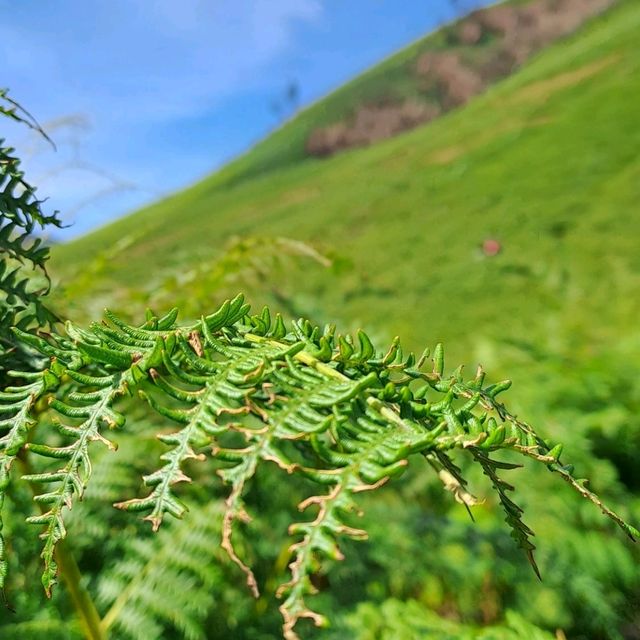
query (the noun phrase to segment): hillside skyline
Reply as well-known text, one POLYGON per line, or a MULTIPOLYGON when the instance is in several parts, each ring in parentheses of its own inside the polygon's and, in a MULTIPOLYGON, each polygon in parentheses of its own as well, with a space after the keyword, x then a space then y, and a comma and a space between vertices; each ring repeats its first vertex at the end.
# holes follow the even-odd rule
MULTIPOLYGON (((241 154, 300 108, 328 93, 372 65, 453 18, 460 4, 449 0, 409 1, 400 6, 389 0, 378 0, 374 6, 362 0, 344 6, 319 0, 225 3, 212 7, 196 0, 181 4, 179 12, 169 1, 155 4, 153 14, 132 10, 125 1, 111 3, 108 10, 70 0, 58 4, 55 9, 27 1, 9 11, 7 0, 0 0, 5 13, 0 49, 5 65, 2 85, 39 120, 57 144, 57 152, 41 140, 9 126, 0 131, 21 154, 27 174, 69 226, 53 239, 66 241, 197 181, 241 154)), ((488 4, 485 0, 469 0, 463 7, 469 9, 488 4)))

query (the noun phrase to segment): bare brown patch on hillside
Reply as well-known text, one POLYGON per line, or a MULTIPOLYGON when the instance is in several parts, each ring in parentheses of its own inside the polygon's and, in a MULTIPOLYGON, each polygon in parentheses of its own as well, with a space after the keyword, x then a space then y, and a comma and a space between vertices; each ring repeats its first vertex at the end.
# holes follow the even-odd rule
MULTIPOLYGON (((507 76, 529 59, 536 52, 558 40, 571 34, 587 21, 616 4, 617 0, 532 0, 526 5, 499 5, 473 12, 455 26, 453 33, 456 40, 452 49, 443 51, 427 51, 418 56, 414 62, 414 73, 417 96, 403 101, 389 102, 383 96, 377 104, 364 104, 356 107, 350 116, 339 122, 313 130, 306 141, 306 150, 309 155, 325 157, 346 149, 369 145, 430 121, 447 111, 463 105, 498 80, 507 76)), ((613 62, 608 59, 589 65, 583 69, 540 82, 519 94, 520 99, 537 99, 598 73, 613 62)))
POLYGON ((416 65, 416 71, 419 77, 437 83, 440 93, 443 110, 448 110, 464 104, 474 96, 480 93, 485 87, 485 83, 481 75, 464 63, 457 54, 451 52, 437 53, 428 52, 418 58, 416 65))
POLYGON ((306 150, 309 155, 321 157, 331 155, 337 151, 354 147, 366 146, 372 142, 392 137, 403 131, 414 128, 420 124, 430 121, 440 114, 440 110, 437 106, 413 101, 398 104, 363 106, 359 108, 352 119, 346 123, 338 123, 313 131, 306 142, 306 150))

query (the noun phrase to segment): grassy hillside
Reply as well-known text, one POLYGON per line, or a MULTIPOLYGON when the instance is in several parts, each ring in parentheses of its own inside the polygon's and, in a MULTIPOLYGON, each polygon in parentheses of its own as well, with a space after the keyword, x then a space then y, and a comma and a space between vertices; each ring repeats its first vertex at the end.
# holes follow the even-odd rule
MULTIPOLYGON (((336 278, 315 267, 300 275, 299 290, 322 318, 342 320, 344 325, 365 324, 383 336, 400 334, 412 345, 442 340, 454 345, 454 357, 469 356, 468 347, 484 340, 502 337, 532 341, 552 338, 559 318, 570 333, 587 325, 592 339, 611 339, 636 323, 632 293, 640 283, 640 252, 636 251, 640 223, 636 211, 640 196, 640 52, 636 44, 640 26, 640 7, 635 0, 627 0, 570 38, 546 50, 517 73, 465 107, 419 129, 370 148, 348 152, 327 160, 308 159, 234 182, 226 179, 232 172, 266 163, 279 148, 295 144, 307 120, 324 111, 319 104, 288 124, 235 165, 185 191, 56 250, 52 260, 53 276, 64 278, 83 270, 100 251, 109 251, 111 263, 102 287, 150 287, 164 274, 185 269, 216 253, 231 235, 284 235, 312 242, 347 259, 353 266, 336 278), (486 238, 495 238, 503 245, 500 255, 485 257, 480 247, 486 238), (119 241, 126 250, 113 249, 119 241)), ((406 50, 336 94, 327 104, 349 99, 349 91, 363 91, 371 77, 381 81, 408 55, 406 50)), ((79 314, 89 295, 74 299, 72 313, 79 314)))

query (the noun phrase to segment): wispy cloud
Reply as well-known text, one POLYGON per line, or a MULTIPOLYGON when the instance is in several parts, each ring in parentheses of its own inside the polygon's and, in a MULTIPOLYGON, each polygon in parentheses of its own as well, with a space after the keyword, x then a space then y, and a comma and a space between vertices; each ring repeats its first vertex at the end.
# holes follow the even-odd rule
POLYGON ((0 121, 0 134, 17 143, 30 177, 35 181, 45 177, 38 195, 50 197, 50 206, 60 209, 66 221, 77 223, 65 235, 75 235, 194 181, 246 148, 277 122, 271 106, 292 79, 300 82, 302 101, 313 99, 407 42, 434 27, 448 13, 451 0, 125 0, 94 2, 83 0, 0 0, 0 86, 5 86, 45 125, 76 113, 90 125, 51 131, 60 148, 56 155, 45 145, 29 157, 34 139, 0 121), (86 170, 87 165, 101 169, 97 173, 86 170))
POLYGON ((46 117, 57 116, 75 98, 74 110, 90 111, 96 119, 104 117, 137 126, 173 118, 197 115, 237 89, 260 81, 259 69, 290 45, 292 29, 298 21, 313 21, 322 14, 319 0, 226 0, 215 2, 208 0, 155 0, 152 4, 132 0, 112 0, 107 3, 87 3, 80 0, 50 3, 22 2, 22 12, 13 12, 0 30, 0 52, 5 76, 23 77, 19 92, 28 98, 45 87, 50 99, 46 117), (25 12, 25 6, 38 4, 36 11, 25 12))
MULTIPOLYGON (((103 3, 68 0, 52 3, 24 0, 17 6, 14 1, 0 0, 3 22, 0 26, 0 58, 3 62, 1 84, 11 86, 12 92, 44 122, 73 113, 82 113, 91 121, 92 133, 84 138, 81 153, 85 159, 118 175, 136 175, 142 189, 128 193, 122 206, 135 206, 154 193, 174 189, 224 157, 211 148, 205 158, 202 149, 166 148, 161 135, 184 120, 204 118, 235 93, 257 91, 265 80, 264 68, 293 46, 295 29, 302 23, 312 23, 322 16, 320 0, 155 0, 151 3, 134 0, 113 0, 103 3), (165 158, 153 167, 141 165, 154 153, 165 158)), ((77 202, 90 202, 92 193, 101 193, 102 177, 85 172, 82 179, 75 168, 48 179, 43 186, 55 206, 67 212, 75 210, 77 202)), ((51 158, 49 153, 26 162, 35 176, 51 174, 51 166, 65 166, 65 155, 51 158)), ((86 229, 85 220, 80 219, 75 231, 86 229)))

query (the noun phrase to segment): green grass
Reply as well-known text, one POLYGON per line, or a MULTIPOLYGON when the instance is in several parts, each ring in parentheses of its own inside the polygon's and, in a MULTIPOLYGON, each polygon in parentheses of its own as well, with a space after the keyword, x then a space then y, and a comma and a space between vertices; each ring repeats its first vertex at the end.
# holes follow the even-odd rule
MULTIPOLYGON (((640 219, 636 213, 640 198, 640 48, 640 8, 636 0, 627 0, 574 35, 539 54, 527 66, 465 107, 414 131, 369 148, 351 151, 327 160, 299 158, 301 136, 364 94, 376 92, 426 43, 416 43, 301 114, 235 163, 191 188, 53 251, 53 277, 64 279, 85 269, 93 257, 126 237, 134 242, 114 256, 105 287, 146 287, 161 274, 179 271, 219 252, 232 235, 284 235, 312 242, 345 258, 352 265, 337 277, 315 267, 299 275, 299 293, 320 319, 339 320, 344 328, 362 324, 384 337, 400 334, 412 347, 441 340, 455 345, 453 358, 469 358, 469 347, 501 337, 532 341, 553 339, 559 317, 568 333, 585 329, 594 341, 611 341, 636 327, 634 295, 640 284, 640 219), (495 258, 484 257, 479 246, 490 236, 499 240, 504 250, 495 258)), ((88 292, 70 307, 77 316, 92 293, 88 292)), ((442 46, 443 33, 432 35, 428 46, 442 46)))

